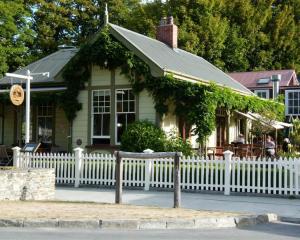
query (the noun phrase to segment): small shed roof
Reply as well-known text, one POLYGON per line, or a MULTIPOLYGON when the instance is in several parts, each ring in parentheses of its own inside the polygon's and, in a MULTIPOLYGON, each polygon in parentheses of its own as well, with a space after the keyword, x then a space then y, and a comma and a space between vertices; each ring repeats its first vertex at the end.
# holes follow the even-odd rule
MULTIPOLYGON (((49 79, 47 76, 37 75, 33 77, 32 83, 44 83, 59 82, 63 80, 58 78, 57 78, 63 68, 70 60, 74 56, 78 50, 75 48, 65 48, 57 51, 37 61, 30 64, 29 65, 14 72, 18 74, 26 75, 27 70, 30 70, 30 72, 34 73, 49 72, 49 79)), ((13 78, 5 76, 7 77, 1 78, 0 85, 9 84, 13 81, 13 83, 20 83, 22 80, 13 78)))
POLYGON ((273 82, 269 81, 265 84, 261 84, 257 81, 261 80, 270 79, 272 75, 281 74, 281 76, 280 87, 297 86, 299 86, 299 82, 298 82, 296 74, 294 70, 274 70, 270 71, 264 71, 242 72, 238 72, 228 73, 230 76, 242 84, 246 87, 251 89, 260 87, 263 88, 272 88, 272 83, 273 82))

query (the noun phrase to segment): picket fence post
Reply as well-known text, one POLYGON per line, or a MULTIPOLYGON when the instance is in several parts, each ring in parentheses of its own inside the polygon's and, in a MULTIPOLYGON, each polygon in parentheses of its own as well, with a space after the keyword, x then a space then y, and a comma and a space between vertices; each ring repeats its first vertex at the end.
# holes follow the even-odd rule
POLYGON ((232 152, 228 150, 224 152, 223 152, 225 160, 225 184, 224 195, 230 195, 230 191, 231 177, 231 164, 233 152, 232 152))
POLYGON ((299 195, 300 193, 300 159, 298 158, 293 160, 295 161, 294 162, 296 166, 295 165, 296 170, 295 175, 296 175, 295 184, 295 189, 296 187, 295 191, 296 195, 299 195))
MULTIPOLYGON (((150 159, 146 159, 145 162, 145 184, 144 189, 145 191, 149 191, 150 187, 150 182, 152 166, 152 160, 150 159)), ((144 153, 148 153, 150 154, 154 152, 154 151, 150 149, 146 149, 142 152, 144 153)))
POLYGON ((20 168, 21 163, 19 162, 21 161, 20 156, 20 152, 21 148, 17 146, 13 148, 12 147, 13 153, 13 166, 17 168, 20 168))
POLYGON ((74 149, 75 155, 75 182, 74 187, 78 188, 79 186, 81 173, 82 165, 82 157, 83 149, 79 147, 78 147, 74 149))

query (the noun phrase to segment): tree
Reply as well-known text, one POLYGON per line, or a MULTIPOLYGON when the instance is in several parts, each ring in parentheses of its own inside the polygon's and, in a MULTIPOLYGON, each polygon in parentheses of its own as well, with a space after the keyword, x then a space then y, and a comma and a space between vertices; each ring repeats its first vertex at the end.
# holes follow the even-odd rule
MULTIPOLYGON (((103 24, 105 6, 104 8, 105 1, 97 0, 71 0, 67 1, 61 0, 30 0, 28 3, 28 8, 31 9, 32 14, 33 28, 36 34, 34 49, 34 54, 42 53, 44 56, 56 50, 57 50, 58 45, 67 44, 78 46, 87 40, 91 36, 95 34, 99 30, 103 24)), ((124 1, 120 0, 112 0, 107 1, 109 8, 109 15, 110 21, 116 24, 125 24, 131 13, 131 9, 140 3, 138 0, 128 0, 124 1)))
POLYGON ((13 71, 27 63, 28 51, 28 47, 32 42, 33 35, 30 29, 30 22, 28 21, 29 13, 25 9, 23 4, 23 0, 10 1, 4 0, 0 0, 0 76, 3 76, 4 73, 8 71, 13 71))

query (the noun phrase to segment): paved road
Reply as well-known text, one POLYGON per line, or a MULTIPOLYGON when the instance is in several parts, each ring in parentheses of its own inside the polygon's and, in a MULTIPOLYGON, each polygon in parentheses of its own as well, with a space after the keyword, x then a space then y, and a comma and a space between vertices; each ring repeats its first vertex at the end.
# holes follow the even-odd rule
POLYGON ((171 239, 169 240, 183 239, 187 240, 191 239, 212 240, 254 240, 252 239, 261 240, 299 240, 300 236, 300 225, 278 223, 266 224, 243 229, 238 229, 234 228, 213 230, 147 230, 126 231, 116 230, 90 230, 68 229, 39 229, 17 228, 0 228, 0 240, 70 240, 102 240, 124 240, 157 239, 164 240, 171 239))
MULTIPOLYGON (((300 199, 293 199, 265 197, 243 196, 228 196, 213 194, 189 193, 182 192, 182 207, 194 209, 206 210, 238 212, 259 214, 264 213, 275 213, 281 216, 300 218, 300 199)), ((58 187, 56 191, 56 199, 62 200, 79 201, 86 201, 99 202, 114 203, 114 189, 84 188, 58 187)), ((165 192, 151 191, 147 192, 142 190, 125 190, 123 193, 123 202, 136 205, 148 205, 166 207, 173 207, 173 192, 165 192)))

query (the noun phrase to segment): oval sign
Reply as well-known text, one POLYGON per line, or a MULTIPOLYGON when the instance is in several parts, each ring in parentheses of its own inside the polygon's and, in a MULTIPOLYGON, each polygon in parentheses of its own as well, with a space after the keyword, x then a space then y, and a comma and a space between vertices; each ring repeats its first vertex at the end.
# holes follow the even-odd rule
POLYGON ((24 91, 22 87, 23 86, 21 86, 17 84, 16 84, 12 86, 10 90, 10 98, 11 102, 15 105, 18 106, 22 104, 24 100, 24 91))

